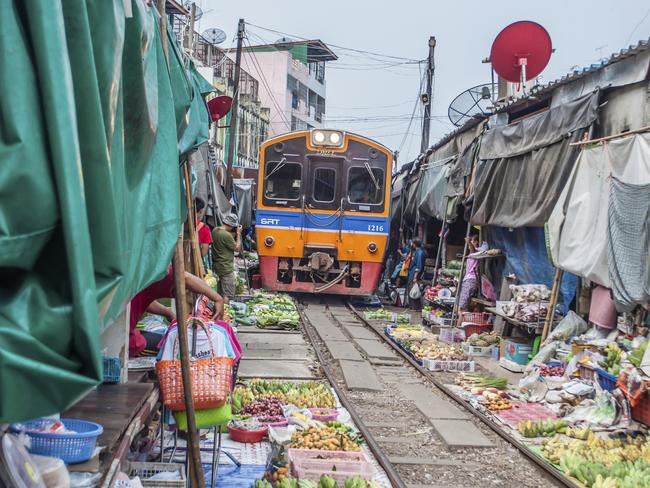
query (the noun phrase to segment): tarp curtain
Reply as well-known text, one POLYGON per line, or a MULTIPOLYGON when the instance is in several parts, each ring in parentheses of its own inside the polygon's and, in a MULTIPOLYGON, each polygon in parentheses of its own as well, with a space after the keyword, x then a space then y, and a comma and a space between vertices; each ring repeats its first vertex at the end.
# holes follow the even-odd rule
MULTIPOLYGON (((518 283, 527 284, 544 284, 552 288, 555 270, 547 255, 543 228, 529 227, 510 230, 505 228, 488 226, 483 228, 485 237, 491 248, 501 249, 506 257, 505 266, 503 270, 503 277, 514 274, 518 283)), ((569 273, 565 273, 562 279, 558 304, 561 313, 565 314, 575 295, 578 283, 577 277, 569 273)))
POLYGON ((598 107, 598 93, 596 92, 564 105, 559 106, 511 125, 491 129, 483 134, 479 155, 480 161, 473 181, 474 203, 471 222, 477 225, 490 225, 513 228, 530 226, 543 227, 572 171, 579 150, 569 145, 581 137, 584 130, 596 120, 598 107))
POLYGON ((233 179, 233 187, 239 223, 245 230, 251 227, 251 219, 253 208, 253 180, 249 179, 233 179))
POLYGON ((418 183, 416 199, 419 216, 427 216, 442 220, 445 218, 446 208, 447 179, 450 168, 450 164, 453 160, 446 162, 442 162, 434 163, 429 167, 422 170, 418 183))
POLYGON ((132 17, 125 18, 124 1, 87 1, 11 0, 4 3, 0 23, 0 139, 2 204, 0 219, 0 424, 62 411, 101 379, 100 331, 127 299, 166 272, 180 226, 179 156, 176 120, 186 117, 188 100, 177 101, 163 52, 154 7, 135 0, 131 2, 132 17))
MULTIPOLYGON (((650 184, 650 133, 610 140, 605 144, 583 147, 569 183, 565 188, 554 209, 546 227, 547 241, 550 255, 557 266, 608 288, 619 288, 614 294, 618 307, 626 308, 637 302, 643 302, 643 293, 634 300, 626 298, 625 288, 630 288, 632 282, 641 285, 650 279, 650 263, 648 257, 648 212, 641 212, 641 225, 632 221, 632 211, 623 211, 613 219, 609 215, 612 180, 635 186, 641 191, 650 184), (608 256, 609 248, 617 255, 620 243, 612 242, 612 235, 618 235, 620 240, 628 233, 632 235, 632 248, 620 254, 629 257, 636 254, 636 261, 628 268, 634 270, 634 276, 621 280, 628 273, 621 273, 616 259, 608 256)), ((637 203, 648 203, 642 196, 637 203)))

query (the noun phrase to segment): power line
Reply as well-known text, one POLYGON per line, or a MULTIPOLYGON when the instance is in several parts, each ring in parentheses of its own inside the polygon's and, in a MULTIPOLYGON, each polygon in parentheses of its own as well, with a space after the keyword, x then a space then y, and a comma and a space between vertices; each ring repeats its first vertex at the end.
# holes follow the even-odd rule
POLYGON ((634 33, 643 23, 650 14, 650 7, 646 12, 642 19, 640 20, 631 32, 626 42, 628 45, 634 33))
MULTIPOLYGON (((346 47, 327 42, 326 44, 329 46, 348 51, 367 55, 372 56, 377 56, 385 58, 400 60, 405 61, 409 61, 417 64, 419 60, 409 58, 390 55, 364 50, 346 47)), ((263 27, 247 22, 246 23, 247 25, 270 32, 281 35, 299 39, 305 41, 311 40, 306 38, 292 34, 263 27)))

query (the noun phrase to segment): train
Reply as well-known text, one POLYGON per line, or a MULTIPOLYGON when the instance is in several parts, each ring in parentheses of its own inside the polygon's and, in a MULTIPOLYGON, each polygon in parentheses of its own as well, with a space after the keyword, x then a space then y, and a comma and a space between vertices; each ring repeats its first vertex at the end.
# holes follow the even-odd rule
POLYGON ((290 132, 267 140, 261 144, 257 188, 255 229, 262 286, 266 289, 289 292, 320 293, 367 296, 373 294, 379 283, 390 230, 390 185, 393 154, 388 148, 368 138, 341 130, 311 129, 290 132))

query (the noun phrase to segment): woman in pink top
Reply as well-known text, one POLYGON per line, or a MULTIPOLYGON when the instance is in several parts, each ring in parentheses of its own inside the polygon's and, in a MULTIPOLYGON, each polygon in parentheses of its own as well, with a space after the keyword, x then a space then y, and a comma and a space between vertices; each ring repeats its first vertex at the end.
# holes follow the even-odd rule
MULTIPOLYGON (((469 256, 466 261, 466 270, 462 282, 459 300, 459 311, 465 311, 468 309, 471 297, 477 293, 479 281, 479 261, 469 256)), ((474 234, 467 238, 469 255, 471 255, 479 250, 479 242, 478 235, 474 234)))

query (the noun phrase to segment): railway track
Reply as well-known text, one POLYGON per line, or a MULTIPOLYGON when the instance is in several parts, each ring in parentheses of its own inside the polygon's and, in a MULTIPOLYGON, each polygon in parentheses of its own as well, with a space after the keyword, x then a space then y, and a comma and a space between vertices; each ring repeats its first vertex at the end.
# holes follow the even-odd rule
POLYGON ((367 440, 369 447, 395 487, 404 488, 455 488, 495 486, 539 488, 543 487, 576 486, 481 414, 469 408, 434 374, 422 368, 399 348, 385 338, 378 324, 371 323, 339 297, 299 297, 305 334, 312 345, 323 371, 367 440))

